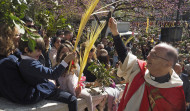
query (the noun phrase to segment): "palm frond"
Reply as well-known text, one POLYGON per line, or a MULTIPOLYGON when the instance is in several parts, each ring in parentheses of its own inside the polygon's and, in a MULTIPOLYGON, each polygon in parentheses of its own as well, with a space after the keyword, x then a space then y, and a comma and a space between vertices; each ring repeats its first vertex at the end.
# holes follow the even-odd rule
POLYGON ((74 52, 76 50, 78 43, 82 34, 83 30, 84 29, 87 22, 90 17, 91 14, 95 8, 99 1, 100 0, 95 0, 95 1, 91 3, 90 7, 87 9, 85 13, 82 17, 79 28, 76 40, 74 48, 74 52))
MULTIPOLYGON (((84 14, 83 16, 82 14, 82 16, 79 28, 76 40, 74 48, 73 52, 74 50, 75 52, 77 47, 81 36, 86 24, 89 19, 91 15, 91 14, 95 8, 99 1, 100 0, 93 0, 95 1, 91 2, 91 4, 84 14)), ((70 62, 69 68, 68 72, 69 70, 70 72, 71 64, 70 62)))
POLYGON ((146 33, 148 33, 149 23, 149 18, 147 16, 147 22, 146 33))
POLYGON ((116 1, 105 6, 95 11, 92 15, 97 13, 101 10, 113 5, 114 4, 120 2, 125 2, 122 0, 118 0, 120 1, 116 1))
POLYGON ((80 61, 80 65, 79 80, 77 81, 80 81, 82 74, 83 71, 87 63, 89 53, 98 37, 99 37, 99 35, 104 27, 106 23, 107 22, 104 22, 100 24, 96 30, 96 27, 93 27, 90 35, 90 38, 85 48, 84 54, 82 59, 81 60, 83 61, 80 61))
POLYGON ((125 47, 127 44, 128 42, 129 44, 130 40, 131 40, 135 37, 133 36, 130 37, 130 39, 129 37, 125 43, 125 47))

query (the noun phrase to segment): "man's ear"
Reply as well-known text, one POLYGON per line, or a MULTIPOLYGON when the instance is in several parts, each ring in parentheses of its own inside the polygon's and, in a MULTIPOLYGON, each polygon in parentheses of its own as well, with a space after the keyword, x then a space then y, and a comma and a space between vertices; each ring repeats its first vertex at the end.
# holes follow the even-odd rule
POLYGON ((24 50, 25 53, 28 53, 29 52, 27 47, 25 47, 24 50))
POLYGON ((173 66, 173 62, 172 61, 168 61, 168 66, 172 68, 173 66))

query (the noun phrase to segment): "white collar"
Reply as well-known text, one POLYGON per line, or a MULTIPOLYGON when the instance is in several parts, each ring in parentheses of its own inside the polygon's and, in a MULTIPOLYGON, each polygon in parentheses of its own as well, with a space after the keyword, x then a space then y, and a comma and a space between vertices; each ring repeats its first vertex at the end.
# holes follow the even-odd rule
POLYGON ((152 80, 150 76, 149 70, 147 69, 145 73, 145 76, 144 77, 146 81, 147 82, 153 86, 160 88, 169 88, 173 87, 182 86, 183 84, 182 80, 180 78, 175 72, 172 68, 172 72, 171 79, 167 82, 163 83, 159 83, 155 81, 152 80))
POLYGON ((36 60, 38 60, 31 57, 25 55, 21 55, 21 58, 24 59, 36 60))

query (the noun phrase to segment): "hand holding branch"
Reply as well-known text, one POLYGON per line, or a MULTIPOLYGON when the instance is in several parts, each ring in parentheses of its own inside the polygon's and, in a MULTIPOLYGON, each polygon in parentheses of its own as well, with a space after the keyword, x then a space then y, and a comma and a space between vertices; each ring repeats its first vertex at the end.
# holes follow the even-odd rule
POLYGON ((112 16, 109 20, 108 25, 111 31, 113 36, 115 36, 119 35, 119 33, 117 27, 117 22, 112 16))
POLYGON ((64 61, 67 63, 71 62, 70 61, 75 59, 76 57, 76 52, 73 52, 71 53, 64 58, 64 61))

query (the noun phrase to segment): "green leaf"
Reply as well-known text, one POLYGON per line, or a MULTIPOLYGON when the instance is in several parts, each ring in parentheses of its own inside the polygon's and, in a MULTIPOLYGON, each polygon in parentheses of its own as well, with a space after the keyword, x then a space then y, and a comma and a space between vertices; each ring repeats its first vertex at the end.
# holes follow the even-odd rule
POLYGON ((33 28, 29 28, 29 29, 31 32, 35 32, 37 30, 33 28))
POLYGON ((96 77, 98 82, 99 82, 103 85, 104 85, 108 86, 110 83, 110 79, 113 78, 114 78, 114 77, 110 75, 110 74, 112 70, 110 69, 106 69, 104 64, 98 63, 99 64, 92 63, 91 64, 88 68, 89 72, 90 70, 92 74, 93 73, 96 77))
POLYGON ((2 5, 6 3, 5 1, 2 1, 1 4, 2 5))
POLYGON ((26 35, 26 32, 21 38, 22 41, 28 41, 28 39, 26 35))
POLYGON ((11 13, 9 16, 12 20, 16 21, 20 21, 20 19, 19 18, 15 16, 11 13))
POLYGON ((42 36, 37 35, 32 33, 31 36, 31 38, 35 39, 36 38, 40 38, 42 36))
POLYGON ((33 39, 29 38, 28 45, 28 46, 33 52, 35 49, 36 43, 33 39))

